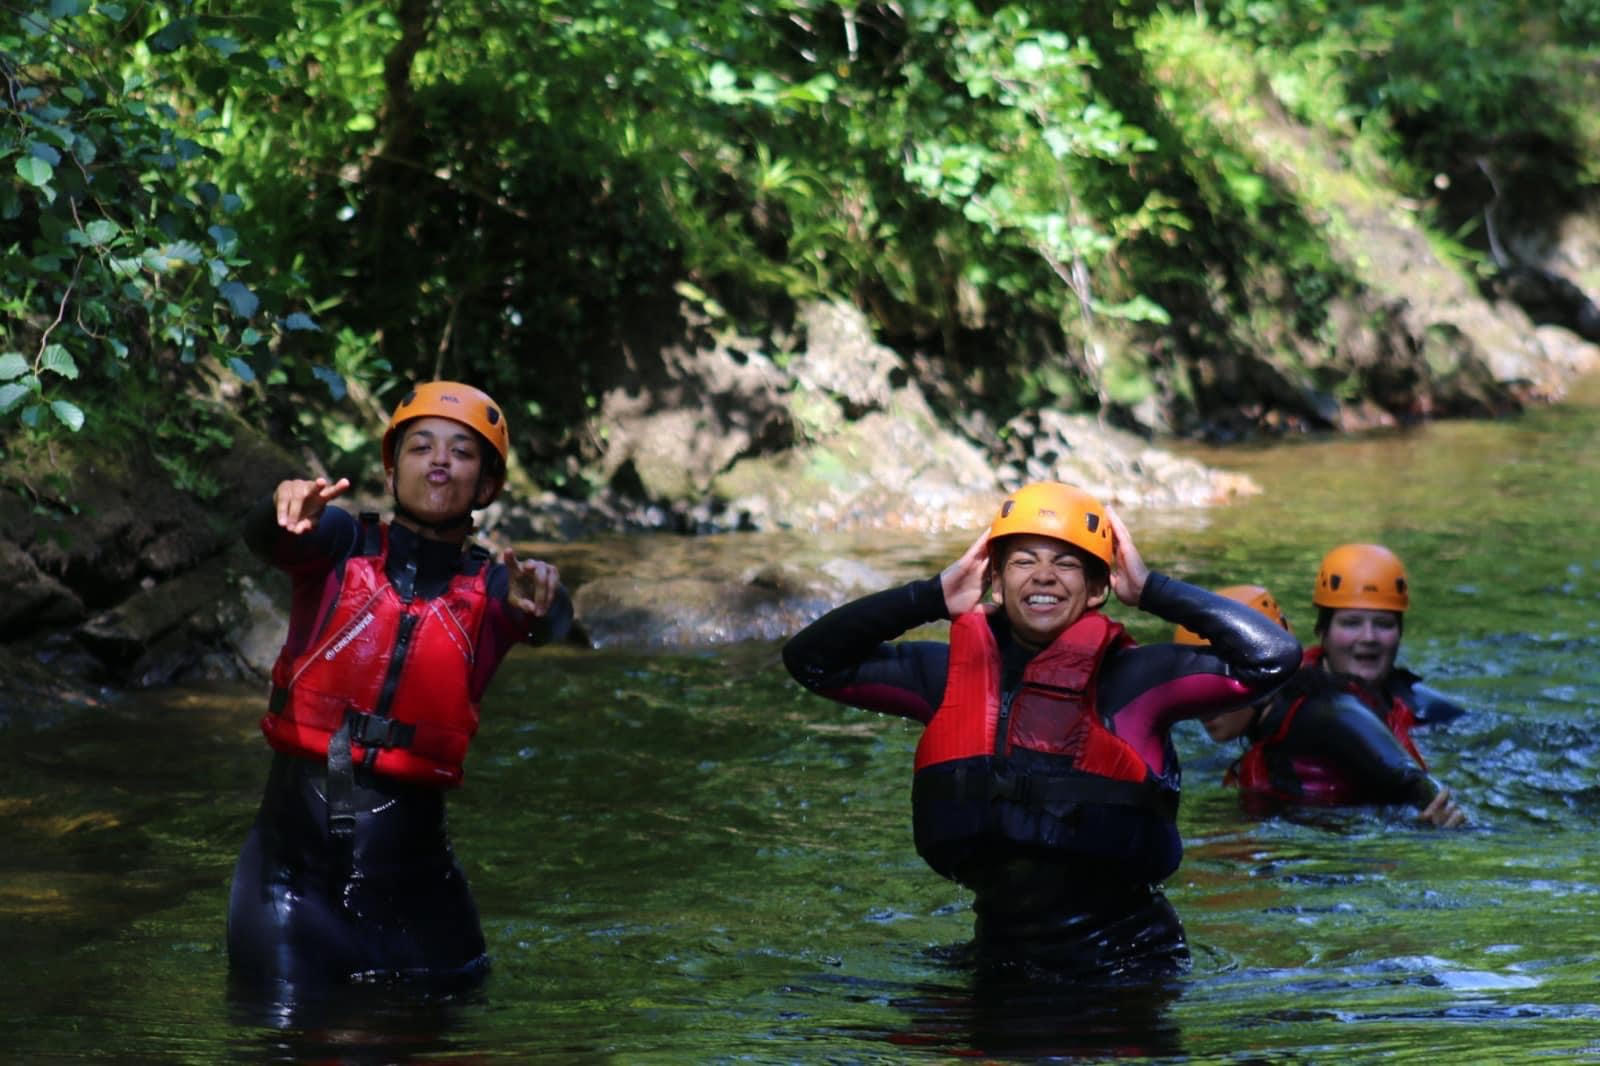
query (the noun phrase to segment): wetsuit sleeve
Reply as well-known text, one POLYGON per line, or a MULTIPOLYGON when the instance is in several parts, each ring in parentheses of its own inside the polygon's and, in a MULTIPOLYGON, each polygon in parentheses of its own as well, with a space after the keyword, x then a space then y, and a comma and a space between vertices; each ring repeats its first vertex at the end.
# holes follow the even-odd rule
POLYGON ((1185 626, 1212 641, 1209 647, 1163 643, 1125 649, 1108 658, 1101 675, 1096 701, 1117 735, 1132 745, 1157 774, 1165 771, 1168 759, 1167 733, 1176 721, 1222 712, 1266 698, 1295 674, 1301 660, 1301 647, 1293 635, 1251 607, 1152 571, 1140 597, 1140 608, 1169 622, 1185 626))
POLYGON ((1420 682, 1413 682, 1401 696, 1411 706, 1417 725, 1434 725, 1447 723, 1467 713, 1467 709, 1444 694, 1420 682))
POLYGON ((949 618, 938 577, 865 596, 828 612, 790 639, 783 648, 783 660, 791 675, 810 691, 850 706, 903 716, 926 724, 941 703, 948 666, 948 644, 937 641, 895 642, 907 630, 949 618))
POLYGON ((1292 677, 1300 665, 1302 650, 1297 640, 1281 626, 1252 607, 1167 576, 1152 572, 1140 597, 1140 609, 1187 628, 1210 641, 1203 652, 1216 658, 1224 672, 1248 685, 1259 696, 1271 691, 1292 677))
POLYGON ((1313 757, 1334 763, 1351 781, 1359 793, 1377 803, 1410 803, 1424 808, 1435 796, 1439 787, 1406 752, 1384 723, 1356 698, 1348 694, 1331 694, 1310 698, 1298 709, 1278 750, 1285 755, 1313 757))
POLYGON ((292 573, 329 568, 335 562, 355 554, 361 541, 361 524, 353 515, 339 507, 329 506, 323 510, 314 529, 303 534, 291 534, 278 525, 275 504, 269 495, 252 507, 244 522, 243 534, 246 545, 258 557, 271 564, 292 573))

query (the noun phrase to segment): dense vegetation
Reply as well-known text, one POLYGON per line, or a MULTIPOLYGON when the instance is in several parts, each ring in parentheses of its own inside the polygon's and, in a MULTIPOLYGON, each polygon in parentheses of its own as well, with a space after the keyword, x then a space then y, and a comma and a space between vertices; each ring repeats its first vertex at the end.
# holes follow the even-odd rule
POLYGON ((8 435, 143 432, 183 487, 205 491, 184 456, 227 441, 208 396, 354 465, 372 458, 350 415, 382 408, 402 382, 444 374, 481 382, 516 412, 524 462, 557 479, 582 450, 586 415, 629 358, 697 330, 764 336, 778 357, 796 305, 817 296, 856 303, 885 341, 927 355, 1000 418, 1027 404, 1129 412, 1154 395, 1177 421, 1250 396, 1207 391, 1206 365, 1242 350, 1288 350, 1280 334, 1316 343, 1329 302, 1353 283, 1321 232, 1318 205, 1271 178, 1236 121, 1264 97, 1341 146, 1346 167, 1414 198, 1438 240, 1476 270, 1487 246, 1476 226, 1494 174, 1514 175, 1536 159, 1543 188, 1572 201, 1597 181, 1591 71, 1600 1, 1279 0, 907 0, 843 4, 814 0, 370 0, 263 0, 253 3, 52 0, 0 3, 0 417, 8 435))

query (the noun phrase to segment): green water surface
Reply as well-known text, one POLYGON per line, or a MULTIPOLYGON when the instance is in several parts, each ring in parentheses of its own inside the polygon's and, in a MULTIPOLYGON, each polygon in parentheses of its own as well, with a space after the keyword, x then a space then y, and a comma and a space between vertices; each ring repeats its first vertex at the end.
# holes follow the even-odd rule
MULTIPOLYGON (((1267 583, 1308 638, 1310 585, 1322 552, 1343 540, 1382 540, 1406 560, 1414 593, 1401 660, 1474 709, 1466 719, 1418 738, 1437 776, 1457 791, 1475 826, 1457 834, 1415 828, 1402 812, 1363 811, 1255 821, 1218 782, 1235 749, 1212 746, 1196 724, 1182 727, 1186 860, 1166 890, 1186 922, 1194 970, 1169 986, 1108 996, 1079 988, 984 984, 959 962, 971 921, 965 892, 927 871, 910 847, 908 789, 914 725, 824 703, 787 680, 773 642, 688 653, 567 648, 517 651, 497 677, 450 824, 478 899, 495 964, 486 987, 464 1000, 430 1004, 398 994, 262 1014, 229 997, 222 935, 229 874, 266 774, 256 687, 189 688, 118 699, 44 729, 15 724, 0 736, 0 1057, 16 1062, 889 1062, 1125 1058, 1181 1062, 1600 1062, 1600 844, 1596 844, 1600 551, 1593 536, 1600 485, 1600 387, 1567 405, 1502 422, 1437 424, 1398 434, 1196 454, 1251 476, 1264 491, 1220 510, 1125 513, 1150 564, 1200 584, 1267 583)), ((932 573, 971 540, 968 533, 922 547, 862 539, 848 550, 898 580, 932 573)), ((788 550, 783 538, 747 535, 711 546, 760 558, 788 550)), ((1141 640, 1166 639, 1168 626, 1118 607, 1141 640)))

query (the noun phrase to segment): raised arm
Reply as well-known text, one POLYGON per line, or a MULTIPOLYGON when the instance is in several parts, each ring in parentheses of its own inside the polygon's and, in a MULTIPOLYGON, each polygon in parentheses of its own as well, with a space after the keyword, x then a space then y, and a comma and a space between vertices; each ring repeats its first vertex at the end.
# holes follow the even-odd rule
POLYGON ((349 489, 347 478, 330 484, 325 478, 284 480, 277 485, 272 496, 259 501, 246 516, 242 532, 247 547, 260 558, 281 568, 294 569, 308 563, 324 564, 350 554, 355 548, 361 535, 359 523, 349 512, 328 505, 349 489))
POLYGON ((895 642, 906 631, 948 618, 944 586, 939 576, 863 597, 826 613, 790 639, 783 648, 784 663, 792 676, 808 689, 833 700, 869 710, 895 714, 926 723, 941 703, 948 660, 948 644, 933 641, 895 642))

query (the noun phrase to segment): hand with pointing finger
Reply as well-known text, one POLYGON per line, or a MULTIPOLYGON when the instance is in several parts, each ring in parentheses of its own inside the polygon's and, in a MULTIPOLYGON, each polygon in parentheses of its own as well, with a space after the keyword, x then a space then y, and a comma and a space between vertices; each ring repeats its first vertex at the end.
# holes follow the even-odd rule
POLYGON ((518 560, 514 549, 507 548, 502 555, 502 560, 508 568, 511 584, 507 599, 510 605, 534 617, 544 617, 552 604, 560 584, 557 568, 552 564, 539 560, 518 560))
POLYGON ((350 487, 349 478, 342 478, 331 484, 323 477, 310 480, 285 479, 276 486, 273 496, 278 525, 293 535, 303 534, 313 529, 328 503, 347 492, 350 487))

